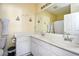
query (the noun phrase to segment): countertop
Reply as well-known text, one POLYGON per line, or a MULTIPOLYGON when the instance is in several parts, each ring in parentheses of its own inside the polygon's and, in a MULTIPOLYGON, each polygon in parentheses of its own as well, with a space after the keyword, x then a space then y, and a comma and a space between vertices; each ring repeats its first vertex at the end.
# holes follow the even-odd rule
POLYGON ((64 41, 64 39, 62 35, 56 35, 56 34, 51 37, 39 35, 40 34, 35 34, 31 36, 33 37, 46 42, 52 45, 54 45, 58 47, 66 50, 76 54, 79 55, 79 45, 77 44, 72 43, 68 41, 64 41))

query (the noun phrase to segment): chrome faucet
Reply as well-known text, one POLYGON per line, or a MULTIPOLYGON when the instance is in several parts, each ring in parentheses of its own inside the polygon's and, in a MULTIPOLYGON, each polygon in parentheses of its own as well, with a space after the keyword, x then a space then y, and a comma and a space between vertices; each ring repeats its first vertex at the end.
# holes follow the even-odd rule
POLYGON ((41 36, 45 36, 45 32, 44 34, 42 31, 41 36))
POLYGON ((72 38, 69 37, 70 33, 66 33, 62 36, 64 36, 64 40, 67 41, 71 41, 72 43, 72 38), (66 36, 65 37, 65 35, 66 35, 66 36))

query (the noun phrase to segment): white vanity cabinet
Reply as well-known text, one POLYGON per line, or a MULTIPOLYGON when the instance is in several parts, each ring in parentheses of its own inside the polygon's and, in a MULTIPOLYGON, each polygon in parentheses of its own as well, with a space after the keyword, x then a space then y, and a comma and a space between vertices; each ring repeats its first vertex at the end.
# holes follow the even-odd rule
POLYGON ((31 41, 31 39, 29 35, 24 35, 20 34, 22 35, 19 34, 17 35, 16 36, 16 56, 25 56, 30 54, 31 41))
MULTIPOLYGON (((35 38, 32 38, 31 51, 31 53, 35 56, 50 56, 51 55, 51 51, 49 51, 49 50, 45 48, 45 45, 44 47, 40 44, 43 42, 41 42, 35 38)), ((56 55, 54 54, 52 53, 52 55, 56 55)))
POLYGON ((75 56, 77 55, 69 51, 67 51, 54 45, 52 45, 39 39, 35 38, 32 37, 32 42, 31 46, 32 44, 31 51, 34 56, 75 56))
POLYGON ((34 56, 38 56, 39 54, 38 48, 38 44, 36 43, 32 40, 31 47, 31 52, 34 56))

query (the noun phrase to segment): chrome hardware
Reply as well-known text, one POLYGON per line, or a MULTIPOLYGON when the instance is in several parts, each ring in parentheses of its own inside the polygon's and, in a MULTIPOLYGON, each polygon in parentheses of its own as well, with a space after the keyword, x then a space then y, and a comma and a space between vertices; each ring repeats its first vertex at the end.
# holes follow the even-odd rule
POLYGON ((70 38, 70 33, 64 33, 64 35, 63 36, 65 41, 71 41, 72 43, 72 38, 70 38))

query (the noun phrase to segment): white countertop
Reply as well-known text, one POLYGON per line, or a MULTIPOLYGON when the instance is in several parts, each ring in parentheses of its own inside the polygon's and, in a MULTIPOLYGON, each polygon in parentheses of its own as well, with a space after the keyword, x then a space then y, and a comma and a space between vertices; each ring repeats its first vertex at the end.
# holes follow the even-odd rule
MULTIPOLYGON (((58 38, 54 36, 50 38, 46 36, 42 36, 43 35, 35 34, 35 35, 32 35, 32 37, 37 38, 38 39, 47 42, 53 45, 57 46, 63 49, 67 50, 74 53, 79 54, 79 45, 73 43, 71 43, 67 41, 64 41, 64 38, 60 36, 58 38), (59 38, 60 37, 60 38, 59 38)), ((57 35, 55 34, 55 35, 57 35)))

